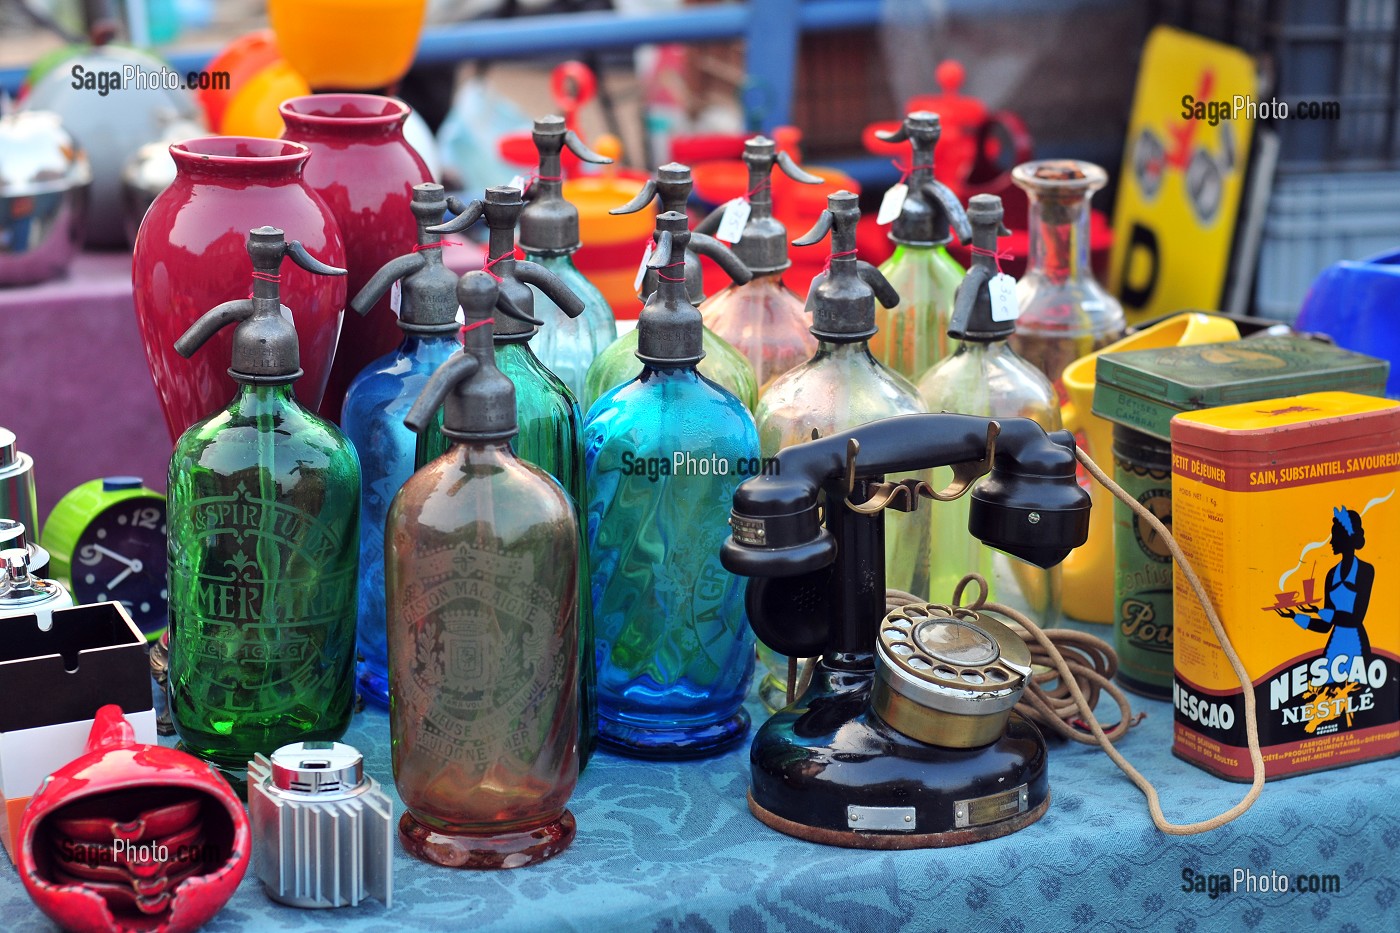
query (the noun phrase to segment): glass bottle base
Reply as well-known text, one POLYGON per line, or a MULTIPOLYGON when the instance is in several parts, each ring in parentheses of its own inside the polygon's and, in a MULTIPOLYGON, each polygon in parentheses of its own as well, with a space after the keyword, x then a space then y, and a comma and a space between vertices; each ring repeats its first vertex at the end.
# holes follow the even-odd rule
POLYGON ((629 757, 671 760, 708 757, 729 750, 746 736, 750 723, 748 712, 741 708, 731 717, 718 723, 696 726, 644 727, 616 722, 600 715, 598 733, 599 745, 606 750, 629 757))
POLYGON ((401 816, 398 834, 407 852, 419 859, 445 867, 471 869, 507 869, 523 867, 550 859, 567 849, 576 834, 575 818, 567 808, 558 819, 535 829, 489 835, 447 833, 423 824, 407 811, 401 816))
POLYGON ((362 698, 368 703, 382 709, 389 709, 389 685, 387 675, 381 674, 361 664, 357 678, 357 687, 362 698))
POLYGON ((207 763, 230 787, 241 801, 247 802, 247 768, 246 763, 242 769, 202 755, 198 751, 182 741, 177 741, 175 749, 207 763))

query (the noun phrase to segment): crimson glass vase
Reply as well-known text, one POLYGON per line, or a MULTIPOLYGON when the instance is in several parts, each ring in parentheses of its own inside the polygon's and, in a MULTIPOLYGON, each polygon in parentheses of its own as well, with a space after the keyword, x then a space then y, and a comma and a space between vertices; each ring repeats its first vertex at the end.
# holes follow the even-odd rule
MULTIPOLYGON (((399 100, 374 94, 312 94, 288 99, 279 108, 285 127, 283 138, 303 144, 312 151, 305 170, 305 182, 324 199, 337 220, 345 242, 348 296, 355 296, 381 266, 417 245, 417 221, 410 209, 413 186, 434 180, 424 161, 404 139, 403 128, 411 109, 399 100)), ((387 294, 365 316, 347 314, 319 414, 339 424, 344 396, 352 380, 369 364, 395 349, 403 338, 387 294)))
MULTIPOLYGON (((175 352, 173 344, 205 311, 227 301, 248 297, 248 284, 253 271, 246 244, 250 229, 268 224, 283 229, 288 240, 299 240, 314 257, 332 266, 344 267, 346 255, 339 227, 329 207, 301 177, 311 151, 297 142, 246 137, 210 137, 187 140, 169 147, 176 166, 176 180, 155 199, 141 223, 134 248, 132 277, 138 326, 172 441, 193 424, 225 406, 239 389, 226 370, 232 351, 232 327, 212 337, 205 350, 187 361, 175 352)), ((298 399, 313 411, 321 402, 336 345, 346 294, 345 278, 315 275, 288 262, 281 273, 281 299, 294 312, 304 374, 295 385, 298 399)))

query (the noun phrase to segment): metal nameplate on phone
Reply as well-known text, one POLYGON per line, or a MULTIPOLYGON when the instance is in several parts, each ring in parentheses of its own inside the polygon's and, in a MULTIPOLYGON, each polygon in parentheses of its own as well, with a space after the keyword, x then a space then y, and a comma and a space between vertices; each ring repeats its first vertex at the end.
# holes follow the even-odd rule
POLYGON ((1024 813, 1028 808, 1028 786, 1023 784, 1006 791, 978 798, 955 801, 954 825, 958 828, 968 828, 993 823, 1024 813))
POLYGON ((738 543, 749 546, 766 546, 766 528, 763 520, 747 518, 731 514, 730 523, 733 537, 738 543))
POLYGON ((848 805, 847 810, 848 827, 854 831, 913 832, 916 828, 915 808, 911 807, 879 807, 848 805))

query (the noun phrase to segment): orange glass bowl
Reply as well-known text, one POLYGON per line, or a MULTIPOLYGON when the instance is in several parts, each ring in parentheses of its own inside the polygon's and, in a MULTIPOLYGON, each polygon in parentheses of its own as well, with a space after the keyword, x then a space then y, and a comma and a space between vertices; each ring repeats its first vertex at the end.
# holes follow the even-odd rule
POLYGON ((300 73, 314 90, 383 90, 397 82, 411 66, 424 19, 427 0, 268 0, 268 16, 284 58, 300 73))

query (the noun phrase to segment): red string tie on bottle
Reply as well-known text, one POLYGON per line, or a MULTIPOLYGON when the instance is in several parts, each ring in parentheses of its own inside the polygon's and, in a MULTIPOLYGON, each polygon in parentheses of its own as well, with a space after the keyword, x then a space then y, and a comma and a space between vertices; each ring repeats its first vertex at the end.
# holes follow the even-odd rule
POLYGON ((747 202, 751 200, 753 196, 764 190, 771 190, 771 184, 770 179, 764 178, 752 189, 747 192, 743 195, 743 200, 747 202))
POLYGON ((494 325, 494 318, 489 318, 479 321, 477 321, 462 327, 459 334, 459 340, 464 343, 466 334, 470 331, 488 325, 494 325))
POLYGON ((456 241, 450 241, 440 240, 432 243, 415 245, 412 249, 412 252, 418 252, 433 249, 438 249, 447 246, 459 246, 464 244, 456 241))
POLYGON ((851 250, 832 253, 828 256, 823 266, 822 273, 825 274, 829 273, 832 261, 839 258, 843 258, 856 255, 857 249, 851 249, 851 250))
POLYGON ((1009 261, 1015 258, 1013 253, 1008 250, 1004 251, 988 249, 974 245, 970 247, 970 252, 974 255, 981 255, 993 257, 996 266, 997 272, 1002 273, 1001 261, 1005 260, 1009 261))
POLYGON ((483 270, 499 283, 502 281, 502 277, 493 271, 492 267, 497 263, 508 258, 516 260, 521 260, 525 257, 518 247, 513 249, 510 253, 506 253, 492 259, 485 263, 483 270))
POLYGON ((902 173, 897 184, 902 184, 906 183, 913 173, 922 169, 927 169, 932 171, 934 167, 933 163, 921 165, 911 165, 902 159, 891 159, 891 164, 902 173))
POLYGON ((540 181, 563 182, 563 176, 543 176, 536 173, 531 173, 524 181, 521 188, 522 196, 526 195, 536 181, 540 181))
POLYGON ((670 276, 665 274, 664 270, 671 269, 684 266, 684 260, 672 263, 662 267, 657 270, 658 278, 665 281, 675 283, 684 283, 685 279, 683 273, 679 278, 670 276))
MULTIPOLYGON (((252 271, 252 277, 253 279, 280 285, 281 279, 280 274, 266 273, 259 271, 252 271)), ((250 291, 248 298, 255 298, 254 292, 250 291)))

